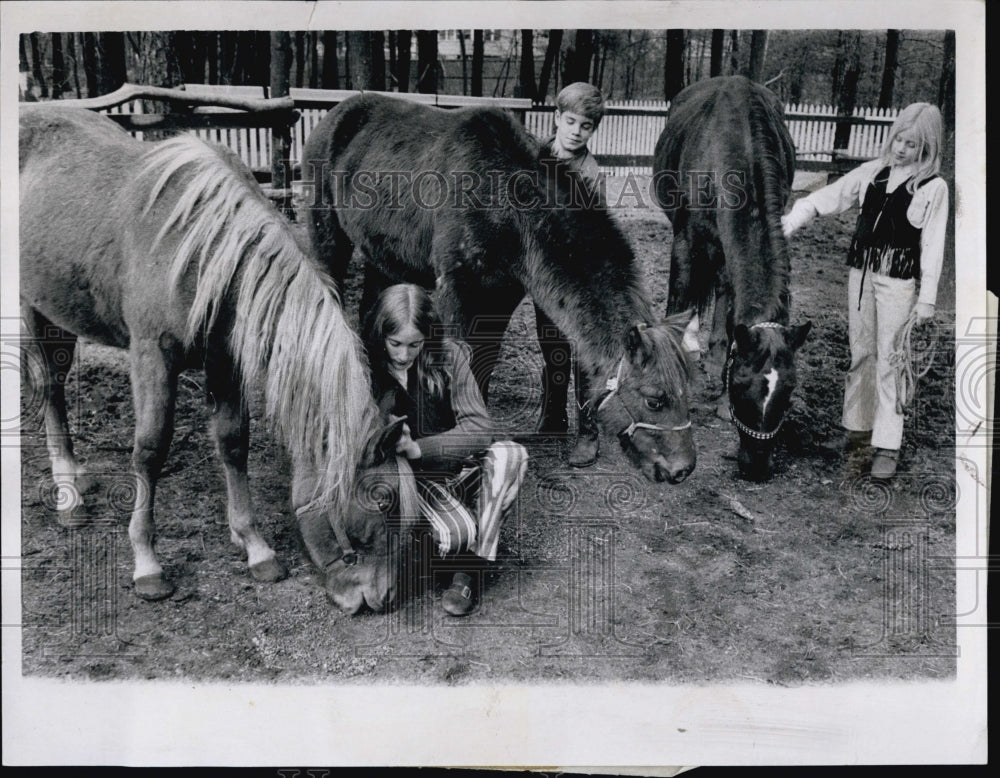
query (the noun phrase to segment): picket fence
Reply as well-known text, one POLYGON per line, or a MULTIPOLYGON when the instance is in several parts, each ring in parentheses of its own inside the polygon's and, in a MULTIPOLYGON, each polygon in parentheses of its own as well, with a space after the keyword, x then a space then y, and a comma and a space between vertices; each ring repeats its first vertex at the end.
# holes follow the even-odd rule
MULTIPOLYGON (((834 138, 839 117, 833 105, 787 104, 785 108, 786 123, 796 148, 797 166, 806 169, 821 169, 832 166, 839 160, 854 162, 877 156, 898 113, 897 109, 857 108, 853 113, 849 140, 846 149, 834 150, 834 138)), ((651 172, 655 144, 666 122, 669 106, 668 102, 635 100, 609 103, 605 117, 589 145, 603 171, 610 175, 651 172)), ((294 165, 300 165, 305 141, 329 108, 353 92, 337 90, 292 89, 290 93, 301 116, 292 130, 290 159, 294 165)), ((270 130, 263 128, 197 129, 189 131, 207 140, 229 146, 252 170, 263 171, 270 169, 270 130)), ((412 94, 405 98, 436 105, 453 106, 472 104, 493 104, 513 110, 522 117, 529 132, 540 138, 550 137, 554 131, 554 105, 532 105, 526 100, 506 99, 500 100, 412 94)), ((247 97, 264 97, 261 87, 229 87, 186 85, 187 90, 200 95, 214 94, 247 97)), ((116 113, 142 113, 142 101, 133 101, 110 110, 116 113)))

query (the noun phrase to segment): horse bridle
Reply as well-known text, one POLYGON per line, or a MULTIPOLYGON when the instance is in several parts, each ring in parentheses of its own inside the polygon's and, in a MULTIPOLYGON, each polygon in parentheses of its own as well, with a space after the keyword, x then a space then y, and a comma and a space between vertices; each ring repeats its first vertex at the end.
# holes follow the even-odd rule
MULTIPOLYGON (((356 565, 361 560, 361 554, 354 549, 343 526, 343 519, 337 518, 331 525, 341 552, 340 556, 325 565, 325 571, 329 571, 333 565, 340 563, 348 567, 356 565)), ((297 516, 322 507, 321 500, 317 498, 296 509, 297 516)))
MULTIPOLYGON (((691 422, 689 418, 683 425, 672 426, 642 422, 636 420, 619 394, 622 374, 627 356, 623 355, 619 363, 615 374, 607 379, 605 386, 606 394, 601 398, 596 407, 596 413, 600 413, 612 398, 617 397, 622 407, 631 422, 618 433, 618 437, 624 436, 631 439, 637 429, 645 429, 661 431, 681 431, 691 427, 691 422)), ((592 402, 593 398, 582 405, 580 409, 584 409, 592 402)))
MULTIPOLYGON (((769 432, 761 432, 751 428, 739 420, 735 412, 731 399, 729 405, 731 420, 740 432, 756 440, 767 441, 772 440, 777 434, 783 424, 784 416, 779 420, 775 428, 769 432)), ((730 343, 729 351, 723 370, 723 378, 724 390, 728 397, 730 386, 730 374, 735 357, 737 347, 735 340, 730 343)), ((782 325, 775 322, 767 321, 754 324, 748 329, 780 329, 782 325)))

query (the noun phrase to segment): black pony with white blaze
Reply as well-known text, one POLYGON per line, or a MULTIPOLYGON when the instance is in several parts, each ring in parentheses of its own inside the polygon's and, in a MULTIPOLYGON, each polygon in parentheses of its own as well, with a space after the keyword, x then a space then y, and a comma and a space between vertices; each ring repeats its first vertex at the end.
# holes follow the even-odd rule
POLYGON ((739 468, 744 477, 760 480, 770 477, 772 449, 788 408, 796 380, 793 354, 805 340, 812 322, 789 325, 789 251, 779 223, 794 177, 795 148, 784 124, 782 104, 772 92, 742 76, 705 79, 681 91, 672 102, 668 121, 655 149, 654 176, 658 201, 673 225, 668 313, 695 307, 702 317, 714 305, 706 368, 720 371, 729 402, 729 411, 740 435, 739 468))

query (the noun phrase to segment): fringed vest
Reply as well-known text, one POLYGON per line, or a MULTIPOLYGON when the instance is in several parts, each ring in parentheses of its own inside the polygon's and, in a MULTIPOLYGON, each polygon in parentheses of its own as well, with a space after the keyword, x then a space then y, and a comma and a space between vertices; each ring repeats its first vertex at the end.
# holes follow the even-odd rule
MULTIPOLYGON (((879 172, 868 186, 848 255, 848 263, 850 267, 881 274, 904 280, 918 277, 920 266, 920 245, 921 229, 913 226, 907 218, 906 214, 914 196, 907 190, 906 182, 902 183, 892 192, 887 195, 886 190, 890 168, 886 167, 879 172)), ((929 182, 931 178, 920 183, 918 188, 929 182)))

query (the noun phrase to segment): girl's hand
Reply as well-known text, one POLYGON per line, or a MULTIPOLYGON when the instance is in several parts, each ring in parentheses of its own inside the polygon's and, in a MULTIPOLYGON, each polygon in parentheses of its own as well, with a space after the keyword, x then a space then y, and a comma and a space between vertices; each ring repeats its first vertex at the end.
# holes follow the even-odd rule
POLYGON ((422 457, 422 452, 417 442, 412 439, 408 425, 404 424, 402 428, 402 433, 396 445, 396 453, 404 456, 408 459, 418 459, 422 457))
POLYGON ((921 324, 933 318, 935 311, 935 306, 927 303, 919 302, 915 304, 914 309, 915 320, 917 324, 921 324))

